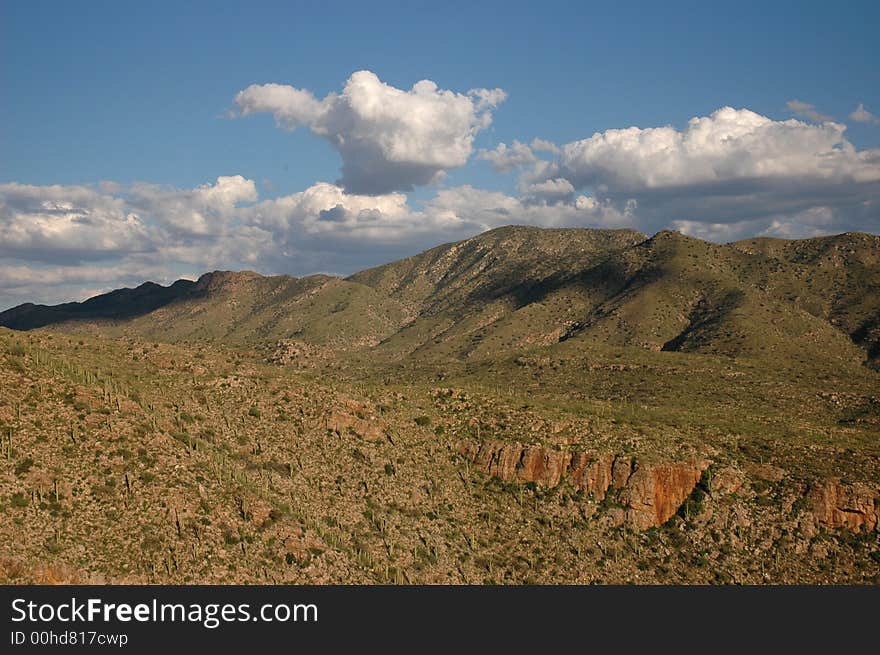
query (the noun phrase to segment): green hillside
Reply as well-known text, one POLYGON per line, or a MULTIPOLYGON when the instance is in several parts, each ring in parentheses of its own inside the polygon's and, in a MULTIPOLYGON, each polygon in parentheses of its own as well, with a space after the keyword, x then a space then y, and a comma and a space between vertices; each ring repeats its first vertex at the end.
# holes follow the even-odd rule
POLYGON ((207 273, 195 283, 180 281, 167 288, 150 284, 56 307, 26 305, 0 313, 0 325, 23 330, 52 324, 54 329, 111 336, 128 335, 168 341, 211 340, 253 345, 287 339, 340 352, 373 347, 377 358, 424 357, 482 359, 537 345, 546 346, 570 340, 579 343, 777 359, 806 356, 851 362, 876 362, 880 353, 880 236, 850 234, 798 241, 763 239, 718 245, 666 231, 649 238, 630 230, 551 229, 506 227, 341 279, 320 275, 301 278, 225 272, 207 273))

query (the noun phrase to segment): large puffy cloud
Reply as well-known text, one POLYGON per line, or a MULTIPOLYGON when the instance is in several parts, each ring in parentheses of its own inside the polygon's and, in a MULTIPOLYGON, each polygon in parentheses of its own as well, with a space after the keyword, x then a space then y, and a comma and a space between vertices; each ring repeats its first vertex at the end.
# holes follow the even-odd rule
POLYGON ((17 207, 16 212, 0 214, 2 234, 22 232, 40 248, 26 246, 21 238, 0 252, 0 309, 25 301, 52 302, 75 300, 121 286, 136 286, 147 279, 167 283, 179 277, 194 277, 207 270, 251 268, 263 273, 307 274, 314 272, 348 273, 410 254, 443 242, 466 238, 507 224, 613 226, 632 224, 631 207, 620 210, 609 203, 582 196, 559 203, 536 197, 517 197, 467 186, 440 189, 434 197, 413 207, 402 192, 377 195, 351 194, 339 185, 323 182, 291 195, 259 201, 253 181, 233 175, 193 189, 177 189, 145 184, 53 187, 0 186, 0 204, 17 207), (48 212, 48 205, 65 209, 56 213, 48 212), (69 217, 75 205, 76 218, 69 217))
POLYGON ((331 93, 319 101, 309 91, 279 84, 253 85, 236 94, 235 101, 242 116, 260 112, 272 113, 278 125, 290 129, 306 125, 316 134, 328 140, 342 157, 342 176, 339 183, 348 193, 378 195, 396 191, 406 191, 439 179, 444 172, 464 165, 472 153, 475 134, 491 124, 491 111, 507 97, 501 89, 475 89, 463 94, 440 89, 430 80, 418 81, 408 92, 384 83, 371 71, 358 71, 348 79, 341 94, 331 93))
POLYGON ((315 241, 325 238, 378 239, 394 240, 403 237, 416 230, 426 229, 424 225, 408 205, 406 196, 401 193, 374 195, 349 194, 340 186, 327 183, 318 183, 301 192, 260 203, 250 211, 247 219, 251 224, 276 234, 283 243, 290 247, 300 247, 304 240, 315 241))
POLYGON ((375 196, 348 194, 338 185, 319 183, 300 193, 259 203, 247 211, 247 223, 273 234, 273 242, 284 248, 286 256, 298 256, 296 252, 331 245, 338 249, 394 246, 401 248, 395 256, 412 255, 412 248, 433 246, 440 242, 474 235, 485 230, 512 224, 519 224, 555 227, 567 225, 600 227, 632 225, 636 203, 630 203, 621 210, 610 204, 584 195, 564 202, 532 197, 515 197, 501 192, 484 190, 467 185, 438 190, 435 196, 417 207, 410 206, 405 195, 397 193, 375 196))
POLYGON ((717 225, 737 224, 743 228, 729 233, 748 231, 808 236, 820 231, 877 230, 880 195, 880 149, 858 150, 844 137, 846 126, 832 122, 813 124, 794 119, 777 121, 748 110, 725 107, 708 116, 692 118, 682 131, 673 127, 612 129, 563 145, 557 158, 537 161, 521 178, 520 190, 537 195, 542 191, 565 190, 564 180, 575 190, 588 188, 597 199, 623 209, 630 200, 637 203, 637 226, 648 232, 671 226, 686 226, 691 233, 711 234, 721 239, 726 232, 717 225), (826 208, 834 218, 818 226, 805 222, 815 208, 826 208), (705 222, 704 233, 694 227, 705 222))
POLYGON ((0 185, 0 256, 25 257, 36 260, 45 259, 53 261, 63 260, 100 259, 150 248, 148 228, 123 200, 85 186, 38 186, 10 183, 0 185))
POLYGON ((150 184, 134 184, 128 190, 128 202, 133 207, 154 216, 165 227, 176 235, 189 236, 219 234, 234 215, 239 204, 257 201, 258 196, 255 182, 236 174, 236 176, 219 176, 215 184, 205 184, 193 189, 178 190, 150 184))
POLYGON ((13 183, 0 185, 0 256, 37 260, 44 259, 55 262, 97 260, 128 254, 153 252, 171 243, 185 243, 189 240, 223 236, 240 210, 241 204, 256 201, 257 195, 255 183, 240 176, 220 176, 214 184, 206 184, 193 189, 178 189, 140 183, 127 186, 106 182, 96 187, 76 185, 35 186, 13 183))
POLYGON ((272 113, 278 126, 291 130, 316 123, 327 110, 328 101, 318 101, 310 91, 274 83, 260 85, 254 84, 237 94, 235 99, 242 116, 258 113, 272 113))
POLYGON ((349 272, 435 244, 437 239, 470 236, 482 228, 447 213, 413 209, 404 194, 352 195, 336 184, 318 183, 299 193, 258 202, 255 183, 240 176, 228 176, 188 190, 144 184, 123 185, 107 182, 94 186, 35 186, 15 184, 0 185, 0 310, 25 301, 54 302, 78 299, 116 287, 137 285, 147 279, 165 283, 182 276, 192 277, 211 269, 253 269, 265 273, 349 272))
MULTIPOLYGON (((0 257, 0 308, 28 300, 45 302, 79 298, 111 288, 135 285, 147 278, 166 283, 181 276, 193 277, 207 270, 249 268, 264 273, 306 274, 318 271, 342 274, 389 261, 441 243, 466 238, 492 228, 513 224, 564 227, 568 226, 645 229, 646 218, 656 207, 645 208, 634 197, 621 201, 597 195, 579 195, 564 186, 556 198, 550 193, 516 196, 465 186, 440 189, 431 199, 412 206, 404 194, 363 195, 347 193, 341 186, 320 182, 299 193, 252 203, 249 185, 239 183, 223 191, 224 182, 188 190, 150 188, 151 194, 143 194, 143 188, 105 185, 106 194, 94 193, 99 205, 112 205, 121 217, 137 212, 147 238, 142 247, 119 250, 111 261, 83 261, 56 266, 33 260, 26 251, 0 257), (187 228, 191 211, 180 208, 185 198, 199 209, 206 205, 205 195, 227 198, 215 211, 218 221, 212 230, 195 233, 166 225, 170 219, 156 214, 170 204, 187 228)), ((841 211, 840 207, 817 205, 807 210, 785 210, 771 216, 759 215, 711 221, 687 219, 688 211, 675 212, 676 217, 648 230, 670 227, 701 238, 723 241, 759 234, 788 237, 812 236, 836 230, 850 213, 841 211)), ((852 199, 850 211, 860 213, 862 223, 876 215, 876 205, 852 199)), ((74 231, 91 229, 85 224, 71 227, 70 240, 85 240, 74 231)), ((34 187, 36 195, 45 188, 48 195, 58 194, 58 189, 34 187)))
POLYGON ((634 226, 636 203, 632 201, 619 208, 610 202, 583 195, 562 202, 530 197, 515 197, 499 192, 487 191, 466 185, 440 191, 425 207, 425 213, 445 217, 450 222, 456 220, 461 224, 470 226, 476 232, 512 224, 546 227, 590 227, 605 228, 634 226))
POLYGON ((709 185, 746 180, 807 179, 871 182, 880 181, 880 151, 858 151, 843 137, 845 126, 837 123, 811 124, 796 120, 775 121, 749 110, 725 107, 706 117, 693 118, 682 132, 672 127, 613 129, 564 145, 559 161, 561 174, 577 186, 604 186, 623 191, 678 186, 709 185))

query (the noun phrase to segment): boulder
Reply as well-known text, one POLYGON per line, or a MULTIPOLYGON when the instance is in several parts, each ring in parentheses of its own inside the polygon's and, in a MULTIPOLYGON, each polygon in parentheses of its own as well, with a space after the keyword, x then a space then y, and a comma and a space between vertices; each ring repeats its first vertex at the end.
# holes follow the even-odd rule
POLYGON ((325 428, 339 435, 353 434, 367 441, 382 441, 386 438, 387 423, 376 415, 368 405, 347 399, 341 408, 330 412, 326 417, 325 428))

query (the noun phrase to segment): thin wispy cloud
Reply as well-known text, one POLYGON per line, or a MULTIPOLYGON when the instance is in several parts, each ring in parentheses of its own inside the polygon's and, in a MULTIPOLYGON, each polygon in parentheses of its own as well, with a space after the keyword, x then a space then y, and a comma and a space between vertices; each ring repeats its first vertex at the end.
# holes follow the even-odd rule
POLYGON ((834 120, 831 116, 820 113, 813 104, 794 99, 787 102, 786 106, 789 111, 795 115, 818 123, 831 122, 834 120))

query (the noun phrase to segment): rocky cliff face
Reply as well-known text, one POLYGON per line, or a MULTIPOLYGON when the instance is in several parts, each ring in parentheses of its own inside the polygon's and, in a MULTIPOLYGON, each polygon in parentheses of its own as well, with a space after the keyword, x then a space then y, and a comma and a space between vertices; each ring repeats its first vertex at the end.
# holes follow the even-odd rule
POLYGON ((663 524, 672 517, 691 494, 700 480, 703 472, 711 463, 707 460, 692 460, 684 462, 638 465, 630 476, 620 494, 620 499, 626 508, 626 517, 629 524, 636 529, 643 530, 663 524))
MULTIPOLYGON (((711 462, 705 459, 652 463, 639 462, 630 457, 611 453, 596 454, 555 450, 538 445, 524 445, 517 443, 490 441, 479 444, 471 442, 460 443, 458 450, 482 472, 508 482, 524 484, 530 482, 549 488, 555 487, 563 481, 601 501, 608 497, 622 506, 615 509, 613 524, 626 523, 635 530, 644 530, 662 525, 674 516, 694 491, 711 462)), ((856 531, 880 530, 880 490, 864 483, 843 483, 838 479, 828 479, 807 488, 806 498, 808 510, 816 522, 829 528, 856 531)), ((734 493, 747 481, 742 473, 727 467, 720 470, 713 481, 712 493, 719 495, 734 493)), ((752 467, 751 474, 754 479, 778 481, 785 471, 766 465, 752 467)))
POLYGON ((568 477, 575 488, 582 490, 587 493, 591 493, 596 498, 603 498, 611 485, 613 480, 612 474, 615 458, 613 454, 604 454, 596 456, 581 452, 573 454, 568 471, 568 477))
POLYGON ((844 484, 837 478, 826 480, 810 489, 807 496, 812 512, 818 523, 830 528, 844 528, 855 531, 877 529, 880 522, 880 494, 877 489, 862 483, 844 484))
POLYGON ((533 482, 549 487, 556 487, 570 467, 572 459, 572 453, 547 449, 537 446, 523 446, 519 444, 490 443, 477 446, 469 443, 466 447, 473 462, 486 473, 507 481, 522 483, 533 482))
POLYGON ((483 472, 509 482, 522 483, 532 482, 552 489, 563 481, 601 501, 610 493, 616 494, 616 499, 625 507, 625 520, 634 528, 640 530, 661 525, 675 514, 694 489, 710 462, 706 460, 694 460, 686 462, 647 464, 636 463, 630 457, 580 452, 559 451, 536 445, 523 445, 516 443, 488 442, 481 444, 468 443, 461 444, 460 451, 483 472))

